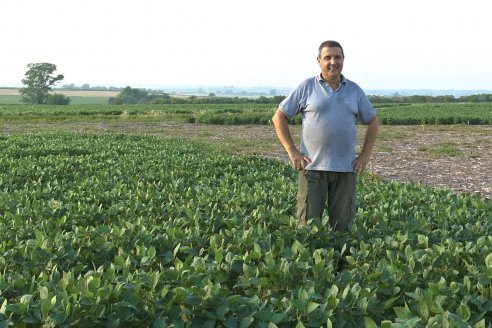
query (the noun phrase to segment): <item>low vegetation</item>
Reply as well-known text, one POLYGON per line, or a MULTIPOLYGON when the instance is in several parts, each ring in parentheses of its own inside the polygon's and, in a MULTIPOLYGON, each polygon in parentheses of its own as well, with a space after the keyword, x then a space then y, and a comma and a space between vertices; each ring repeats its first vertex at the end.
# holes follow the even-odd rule
POLYGON ((467 194, 457 195, 443 189, 430 189, 417 184, 388 183, 367 175, 359 180, 358 199, 359 205, 354 225, 349 232, 333 232, 322 217, 299 229, 295 223, 296 173, 282 162, 251 156, 235 156, 186 140, 115 134, 42 133, 5 136, 0 138, 0 268, 0 326, 114 327, 141 326, 166 327, 439 327, 489 327, 492 320, 492 220, 492 203, 467 194))
MULTIPOLYGON (((103 119, 112 120, 116 119, 161 120, 174 120, 195 123, 229 125, 246 124, 270 124, 270 120, 278 104, 274 105, 270 103, 250 103, 206 104, 192 103, 190 104, 146 104, 124 105, 84 105, 58 106, 6 105, 0 105, 0 121, 45 120, 78 120, 103 119)), ((440 103, 438 104, 376 104, 379 119, 382 125, 444 125, 455 124, 478 125, 492 125, 492 103, 440 103)), ((290 124, 300 124, 303 117, 297 116, 290 120, 290 124)))
MULTIPOLYGON (((144 127, 146 122, 177 121, 198 124, 248 125, 268 124, 277 104, 248 102, 221 104, 144 104, 51 106, 47 105, 0 105, 0 124, 29 125, 30 130, 0 135, 0 327, 141 327, 369 327, 459 327, 490 328, 492 320, 492 206, 491 200, 441 189, 431 189, 418 184, 389 182, 367 175, 360 177, 357 196, 359 206, 354 224, 349 232, 333 232, 326 223, 327 217, 310 221, 306 227, 298 228, 295 222, 296 173, 284 162, 252 156, 235 156, 224 150, 183 139, 111 133, 79 133, 56 132, 31 133, 39 127, 30 123, 65 121, 71 123, 61 129, 74 130, 78 123, 137 121, 144 127)), ((492 103, 376 103, 381 124, 492 124, 492 103)), ((450 141, 419 150, 432 157, 459 156, 461 149, 450 141)), ((382 139, 405 139, 405 132, 380 133, 382 139)), ((300 116, 291 119, 291 124, 300 124, 300 116)), ((228 148, 238 148, 237 141, 232 140, 228 148)))

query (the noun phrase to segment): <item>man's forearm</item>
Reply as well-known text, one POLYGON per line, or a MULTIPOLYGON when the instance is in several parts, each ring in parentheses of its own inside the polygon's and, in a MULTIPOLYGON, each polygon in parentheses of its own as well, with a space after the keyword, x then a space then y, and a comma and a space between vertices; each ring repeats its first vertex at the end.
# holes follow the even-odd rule
POLYGON ((288 120, 284 113, 279 110, 278 109, 272 119, 275 129, 278 138, 285 149, 289 155, 297 149, 292 138, 288 125, 288 120))
POLYGON ((368 125, 366 129, 366 132, 362 149, 362 153, 365 153, 369 155, 371 154, 375 145, 379 128, 379 122, 377 117, 375 117, 368 125))

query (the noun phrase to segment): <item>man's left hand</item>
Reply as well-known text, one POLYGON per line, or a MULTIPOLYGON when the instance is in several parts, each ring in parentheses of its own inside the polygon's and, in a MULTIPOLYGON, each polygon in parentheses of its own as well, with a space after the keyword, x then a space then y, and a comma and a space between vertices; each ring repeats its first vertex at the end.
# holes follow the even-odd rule
POLYGON ((352 166, 354 173, 359 174, 366 168, 369 162, 370 158, 370 156, 363 153, 362 153, 352 162, 352 166))

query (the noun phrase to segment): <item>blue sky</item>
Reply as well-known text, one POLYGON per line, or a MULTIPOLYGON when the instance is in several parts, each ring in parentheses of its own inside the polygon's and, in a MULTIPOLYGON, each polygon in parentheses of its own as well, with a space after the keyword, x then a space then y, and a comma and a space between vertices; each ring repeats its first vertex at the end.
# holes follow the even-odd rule
POLYGON ((52 62, 65 77, 61 84, 127 86, 214 85, 295 87, 304 79, 319 72, 316 58, 318 45, 324 40, 333 39, 341 42, 346 54, 344 74, 365 89, 492 89, 492 45, 490 41, 492 0, 347 0, 341 1, 319 0, 143 0, 139 1, 105 0, 3 0, 1 6, 2 54, 0 64, 0 86, 19 86, 29 62, 52 62))

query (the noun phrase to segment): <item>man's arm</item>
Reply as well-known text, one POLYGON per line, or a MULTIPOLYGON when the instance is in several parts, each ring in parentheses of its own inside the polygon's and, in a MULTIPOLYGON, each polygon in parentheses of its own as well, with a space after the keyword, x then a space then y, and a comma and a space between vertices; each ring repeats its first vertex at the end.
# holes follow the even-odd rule
POLYGON ((373 117, 375 118, 367 125, 365 137, 361 153, 359 155, 353 162, 352 164, 354 172, 357 174, 361 173, 363 169, 367 166, 376 141, 377 136, 379 127, 379 122, 377 117, 373 117))
POLYGON ((276 133, 281 143, 287 152, 292 164, 293 168, 297 170, 303 170, 307 164, 312 161, 307 157, 302 155, 295 145, 292 138, 288 125, 288 119, 286 115, 278 108, 272 119, 273 125, 274 123, 276 133))

